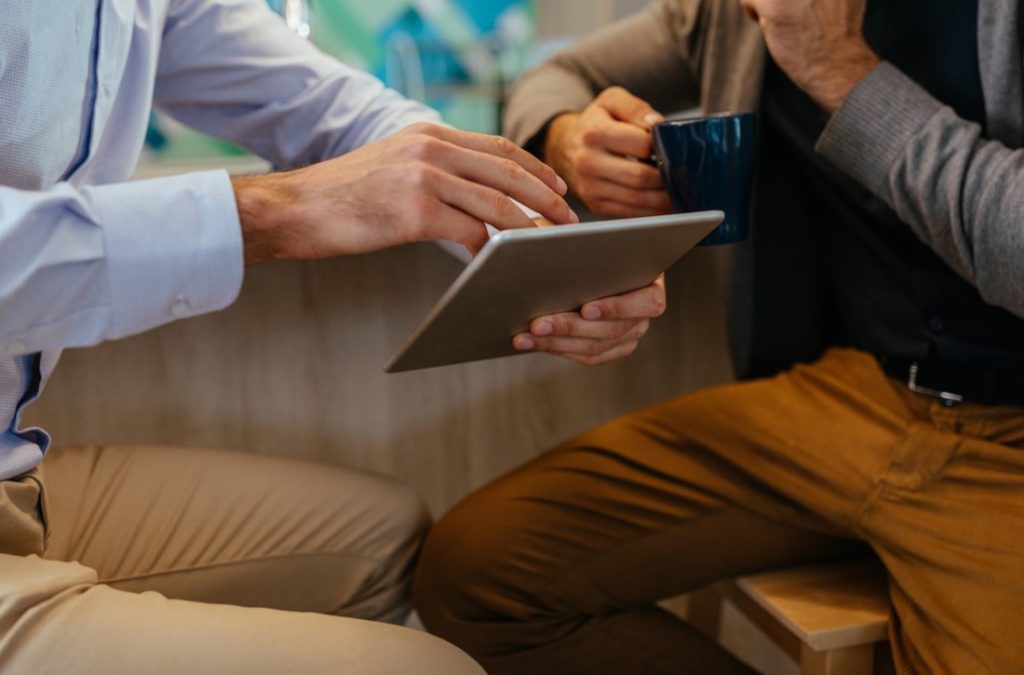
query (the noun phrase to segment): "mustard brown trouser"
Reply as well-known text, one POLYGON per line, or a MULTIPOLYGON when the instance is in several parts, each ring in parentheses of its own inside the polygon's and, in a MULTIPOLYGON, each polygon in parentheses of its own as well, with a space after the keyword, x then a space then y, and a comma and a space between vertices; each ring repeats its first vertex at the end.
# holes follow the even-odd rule
POLYGON ((474 655, 492 675, 719 673, 747 672, 740 664, 653 603, 721 579, 772 568, 857 555, 866 544, 887 567, 894 613, 890 635, 898 673, 962 675, 1019 675, 1024 672, 1024 409, 963 405, 954 409, 913 393, 885 375, 870 355, 850 350, 832 350, 819 362, 770 379, 702 391, 615 421, 568 442, 470 496, 443 519, 430 536, 417 577, 415 604, 428 628, 474 655))
POLYGON ((383 479, 342 469, 244 454, 156 447, 90 447, 51 451, 38 472, 0 484, 0 674, 226 674, 293 673, 481 675, 480 668, 456 648, 426 634, 367 619, 401 621, 407 609, 409 574, 429 522, 423 506, 411 491, 383 479))

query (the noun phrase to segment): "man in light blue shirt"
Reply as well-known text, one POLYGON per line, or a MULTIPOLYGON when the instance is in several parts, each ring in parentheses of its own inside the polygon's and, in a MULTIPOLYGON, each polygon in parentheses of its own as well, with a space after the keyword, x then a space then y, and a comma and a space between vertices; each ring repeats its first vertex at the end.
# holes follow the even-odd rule
MULTIPOLYGON (((563 199, 566 184, 549 169, 505 140, 443 127, 434 112, 385 89, 378 81, 328 58, 288 31, 260 0, 34 0, 7 8, 0 29, 0 668, 7 672, 322 672, 479 672, 455 649, 430 638, 340 616, 399 620, 407 605, 409 569, 426 527, 421 505, 400 486, 350 472, 245 455, 150 448, 86 448, 56 454, 39 467, 50 440, 43 431, 19 428, 20 411, 39 394, 62 349, 118 338, 230 305, 239 291, 245 265, 280 258, 318 258, 366 252, 416 240, 449 240, 477 251, 486 241, 485 221, 501 229, 533 226, 514 198, 556 224, 577 220, 563 199), (187 125, 235 142, 291 171, 233 179, 220 170, 130 184, 153 103, 187 125), (230 605, 252 605, 307 613, 246 609, 230 605)), ((664 289, 658 286, 591 304, 582 314, 555 316, 543 350, 592 364, 629 354, 664 304, 664 289)), ((520 336, 517 347, 531 349, 530 337, 520 336)))

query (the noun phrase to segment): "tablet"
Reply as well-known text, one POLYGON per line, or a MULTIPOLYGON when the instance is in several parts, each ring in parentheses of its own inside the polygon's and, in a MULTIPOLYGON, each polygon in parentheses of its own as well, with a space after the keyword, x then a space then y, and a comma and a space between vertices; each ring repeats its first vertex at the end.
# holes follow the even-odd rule
POLYGON ((646 287, 703 239, 725 218, 720 210, 696 213, 505 231, 493 236, 384 367, 386 372, 393 373, 522 354, 511 345, 514 335, 526 331, 534 318, 578 309, 588 302, 646 287))

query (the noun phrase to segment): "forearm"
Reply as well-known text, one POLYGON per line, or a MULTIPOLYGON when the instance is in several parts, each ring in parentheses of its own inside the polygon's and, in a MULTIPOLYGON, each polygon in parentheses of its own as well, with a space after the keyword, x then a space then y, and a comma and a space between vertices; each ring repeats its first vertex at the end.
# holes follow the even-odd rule
POLYGON ((817 146, 818 152, 889 204, 914 232, 964 278, 977 286, 985 300, 1024 317, 1024 276, 1020 271, 1024 253, 1024 151, 1011 149, 1002 144, 982 138, 979 125, 963 120, 890 64, 881 65, 855 87, 832 118, 817 146))
POLYGON ((524 147, 546 129, 548 124, 561 113, 582 111, 602 90, 620 85, 659 109, 670 111, 694 104, 698 97, 698 57, 689 50, 690 34, 694 29, 701 2, 697 0, 663 0, 651 7, 586 39, 524 76, 514 91, 506 111, 505 134, 524 147))

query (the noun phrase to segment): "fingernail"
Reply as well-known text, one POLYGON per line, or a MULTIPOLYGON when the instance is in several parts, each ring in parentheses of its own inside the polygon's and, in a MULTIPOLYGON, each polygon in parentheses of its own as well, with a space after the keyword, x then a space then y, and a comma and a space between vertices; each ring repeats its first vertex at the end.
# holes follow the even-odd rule
POLYGON ((542 336, 546 336, 551 335, 554 331, 554 327, 551 323, 546 321, 542 321, 536 325, 533 331, 532 331, 534 335, 542 336))
POLYGON ((601 318, 601 311, 598 307, 594 306, 587 306, 583 308, 582 314, 583 318, 593 321, 601 318))
POLYGON ((644 115, 643 122, 650 126, 654 126, 666 120, 661 114, 654 112, 644 115))
POLYGON ((556 176, 558 182, 556 183, 559 194, 563 196, 568 192, 568 186, 565 180, 560 176, 556 176))
POLYGON ((520 336, 515 339, 514 344, 515 348, 521 351, 528 351, 534 349, 535 343, 531 338, 527 337, 520 336))
POLYGON ((569 216, 570 214, 570 224, 578 224, 581 222, 580 218, 576 212, 570 209, 569 216))

